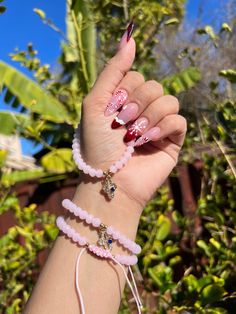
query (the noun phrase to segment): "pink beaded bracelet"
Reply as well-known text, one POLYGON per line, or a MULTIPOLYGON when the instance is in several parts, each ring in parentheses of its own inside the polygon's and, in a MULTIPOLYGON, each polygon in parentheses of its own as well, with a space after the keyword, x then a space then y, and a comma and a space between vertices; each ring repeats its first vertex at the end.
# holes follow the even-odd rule
POLYGON ((62 206, 77 217, 96 228, 104 228, 106 233, 107 233, 108 237, 107 238, 103 231, 101 234, 100 240, 102 243, 104 247, 106 239, 108 241, 107 246, 111 245, 112 241, 111 243, 110 237, 115 240, 116 240, 125 248, 131 252, 135 254, 139 254, 141 251, 141 247, 133 241, 129 239, 118 231, 117 231, 111 226, 107 227, 106 225, 102 223, 100 219, 95 217, 87 212, 87 211, 78 206, 70 200, 65 198, 62 202, 62 206))
POLYGON ((57 227, 69 238, 73 240, 73 242, 78 243, 80 246, 85 247, 91 252, 96 255, 105 258, 115 258, 119 263, 127 266, 134 265, 136 264, 138 260, 136 255, 127 256, 125 255, 115 254, 117 255, 112 255, 110 251, 97 246, 98 245, 93 245, 89 244, 86 238, 82 236, 73 228, 68 224, 67 224, 62 216, 58 216, 56 220, 57 227))
POLYGON ((134 147, 132 146, 128 146, 123 154, 120 159, 110 166, 110 168, 106 171, 101 170, 103 169, 95 169, 93 168, 84 161, 81 154, 80 139, 80 132, 79 125, 78 127, 75 131, 74 136, 72 147, 72 152, 75 163, 79 169, 83 171, 85 174, 89 174, 91 177, 104 178, 103 186, 102 188, 103 192, 107 195, 110 200, 114 197, 114 193, 117 187, 117 186, 111 179, 112 174, 116 173, 118 171, 124 167, 128 162, 130 158, 131 158, 134 151, 134 147))

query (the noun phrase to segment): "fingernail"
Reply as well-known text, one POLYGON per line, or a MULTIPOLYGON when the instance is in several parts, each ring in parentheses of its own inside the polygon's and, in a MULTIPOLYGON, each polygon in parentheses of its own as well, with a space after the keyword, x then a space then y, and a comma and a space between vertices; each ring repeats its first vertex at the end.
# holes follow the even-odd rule
POLYGON ((152 128, 146 132, 135 142, 134 147, 143 145, 144 144, 152 140, 152 139, 156 139, 160 133, 160 128, 158 127, 154 127, 152 128))
POLYGON ((126 91, 124 90, 117 90, 113 95, 104 113, 105 116, 109 116, 115 112, 124 104, 127 99, 128 95, 126 91))
POLYGON ((138 112, 139 107, 138 106, 136 103, 130 103, 123 106, 121 111, 120 112, 113 121, 111 125, 112 129, 115 129, 126 124, 128 122, 134 119, 135 119, 135 117, 138 112))
POLYGON ((124 47, 130 39, 132 35, 134 28, 134 23, 135 22, 131 21, 128 26, 125 32, 120 41, 119 46, 118 48, 120 49, 124 47))
POLYGON ((126 143, 136 139, 138 137, 142 135, 147 127, 148 123, 148 119, 144 117, 137 119, 128 129, 126 135, 125 133, 124 142, 126 142, 126 143))

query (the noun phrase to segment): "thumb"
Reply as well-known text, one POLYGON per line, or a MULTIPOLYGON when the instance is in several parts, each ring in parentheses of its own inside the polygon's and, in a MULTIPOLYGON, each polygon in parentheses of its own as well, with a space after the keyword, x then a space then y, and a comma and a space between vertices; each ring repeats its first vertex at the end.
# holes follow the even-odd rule
POLYGON ((107 64, 99 76, 91 92, 95 97, 106 97, 109 99, 125 75, 127 71, 129 71, 132 66, 133 62, 134 62, 135 56, 136 47, 134 39, 130 37, 131 35, 127 29, 123 36, 119 45, 117 53, 107 62, 107 64))

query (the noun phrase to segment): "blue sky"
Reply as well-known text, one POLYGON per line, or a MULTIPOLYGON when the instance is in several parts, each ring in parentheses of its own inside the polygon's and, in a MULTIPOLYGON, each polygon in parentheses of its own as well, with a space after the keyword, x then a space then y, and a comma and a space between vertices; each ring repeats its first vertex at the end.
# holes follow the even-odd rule
MULTIPOLYGON (((24 50, 29 42, 33 43, 35 49, 39 51, 39 56, 42 62, 50 64, 52 67, 55 66, 60 52, 60 46, 61 38, 59 34, 50 29, 47 25, 43 24, 39 17, 33 12, 33 8, 39 8, 46 12, 46 14, 61 30, 65 32, 65 0, 58 0, 54 1, 50 0, 23 0, 19 1, 5 1, 5 5, 7 6, 7 12, 0 16, 0 34, 1 38, 0 51, 0 60, 10 63, 19 69, 25 71, 19 64, 11 62, 9 57, 9 53, 14 51, 17 46, 20 50, 24 50)), ((192 23, 196 20, 199 4, 202 0, 188 0, 186 7, 186 20, 192 23)), ((209 0, 204 2, 204 10, 203 19, 205 23, 211 23, 212 15, 208 13, 218 7, 219 0, 209 0)), ((27 155, 31 155, 39 149, 37 146, 35 149, 30 141, 22 140, 23 153, 27 155)), ((5 109, 9 109, 0 98, 0 110, 5 109)))

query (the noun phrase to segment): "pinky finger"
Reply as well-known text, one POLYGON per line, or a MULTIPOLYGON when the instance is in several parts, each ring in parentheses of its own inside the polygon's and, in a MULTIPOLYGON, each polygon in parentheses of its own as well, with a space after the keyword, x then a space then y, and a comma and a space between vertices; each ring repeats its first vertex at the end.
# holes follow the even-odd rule
POLYGON ((186 120, 183 116, 176 114, 171 114, 173 115, 168 115, 164 118, 154 127, 145 132, 135 143, 134 146, 140 146, 150 141, 152 141, 155 147, 160 145, 158 143, 162 142, 166 139, 167 139, 173 144, 180 148, 183 144, 185 136, 187 129, 187 124, 186 120))

